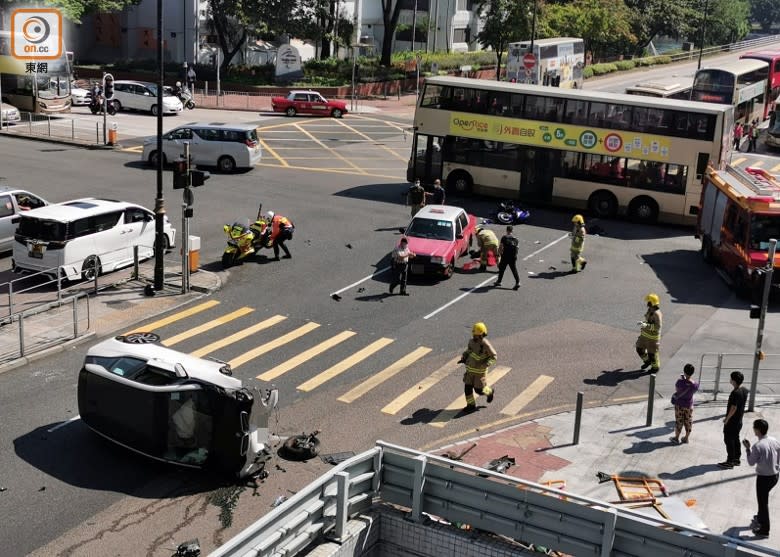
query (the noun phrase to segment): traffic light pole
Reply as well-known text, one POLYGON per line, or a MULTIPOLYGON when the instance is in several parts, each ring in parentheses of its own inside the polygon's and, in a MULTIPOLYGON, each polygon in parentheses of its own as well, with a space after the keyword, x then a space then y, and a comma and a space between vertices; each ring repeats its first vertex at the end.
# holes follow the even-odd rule
POLYGON ((760 361, 763 357, 761 350, 763 338, 763 334, 765 319, 771 287, 774 265, 774 261, 777 244, 777 239, 770 239, 769 244, 767 266, 765 270, 762 301, 760 311, 755 351, 754 356, 749 398, 749 406, 748 411, 753 413, 757 388, 759 365, 760 361))
POLYGON ((163 21, 162 0, 157 0, 157 60, 158 72, 157 92, 158 96, 157 103, 157 143, 156 148, 158 153, 156 175, 156 195, 154 211, 155 215, 155 252, 154 275, 154 291, 161 291, 164 286, 164 259, 165 242, 164 227, 165 211, 163 191, 163 109, 163 95, 164 77, 163 54, 163 21))
POLYGON ((182 280, 181 293, 186 294, 189 290, 189 217, 193 200, 191 185, 190 158, 190 143, 185 141, 184 148, 184 156, 186 163, 186 170, 187 174, 186 181, 186 186, 183 191, 182 216, 182 270, 181 274, 182 280))
POLYGON ((107 146, 107 111, 108 103, 105 84, 106 80, 106 74, 104 73, 102 82, 103 88, 103 98, 102 102, 103 116, 103 144, 107 146))

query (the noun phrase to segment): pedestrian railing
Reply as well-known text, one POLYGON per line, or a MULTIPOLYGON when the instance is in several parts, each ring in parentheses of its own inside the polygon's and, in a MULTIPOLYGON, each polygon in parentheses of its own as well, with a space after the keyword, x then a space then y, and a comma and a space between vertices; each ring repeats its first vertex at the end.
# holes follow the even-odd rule
POLYGON ((67 140, 87 145, 96 144, 103 144, 104 140, 103 129, 103 118, 97 118, 94 122, 71 118, 63 115, 37 114, 22 112, 20 121, 10 125, 3 125, 0 129, 0 134, 28 136, 67 140))
MULTIPOLYGON (((698 376, 700 385, 699 392, 710 394, 713 400, 717 400, 724 392, 727 396, 732 389, 730 385, 730 373, 734 371, 740 371, 745 377, 743 386, 750 390, 751 385, 754 354, 750 353, 703 353, 700 359, 698 376)), ((756 392, 758 397, 766 399, 775 399, 780 400, 780 354, 764 354, 763 359, 759 361, 759 371, 756 392)))
MULTIPOLYGON (((722 45, 712 46, 701 49, 701 55, 704 57, 726 52, 753 49, 761 47, 765 45, 780 41, 780 35, 773 35, 722 45)), ((686 52, 669 55, 672 61, 680 61, 694 59, 699 57, 700 52, 699 48, 686 52)))
POLYGON ((529 544, 539 545, 577 556, 607 557, 611 555, 651 557, 663 555, 693 555, 705 557, 777 556, 777 552, 748 542, 688 527, 666 520, 642 514, 604 502, 441 457, 379 441, 376 447, 346 461, 313 482, 212 553, 211 557, 296 555, 313 543, 328 538, 343 542, 348 520, 367 510, 375 499, 409 508, 409 519, 420 522, 424 515, 431 515, 452 523, 466 523, 476 530, 502 535, 529 544))

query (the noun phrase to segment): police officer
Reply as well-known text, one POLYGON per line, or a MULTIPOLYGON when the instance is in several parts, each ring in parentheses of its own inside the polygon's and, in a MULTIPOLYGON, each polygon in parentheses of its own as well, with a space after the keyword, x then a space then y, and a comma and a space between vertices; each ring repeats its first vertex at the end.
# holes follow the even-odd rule
POLYGON ((426 193, 419 180, 416 180, 414 184, 408 190, 406 199, 407 205, 411 206, 411 215, 413 218, 421 208, 425 206, 426 193))
POLYGON ((506 226, 506 234, 500 239, 498 251, 500 258, 498 266, 499 274, 496 282, 493 287, 501 286, 501 281, 504 275, 506 269, 508 266, 515 280, 514 290, 518 290, 520 285, 519 276, 516 266, 516 262, 518 250, 518 239, 513 236, 513 226, 506 226))
POLYGON ((445 203, 446 195, 445 189, 442 186, 440 178, 434 181, 434 188, 432 193, 428 194, 430 196, 432 204, 437 204, 442 205, 445 203))

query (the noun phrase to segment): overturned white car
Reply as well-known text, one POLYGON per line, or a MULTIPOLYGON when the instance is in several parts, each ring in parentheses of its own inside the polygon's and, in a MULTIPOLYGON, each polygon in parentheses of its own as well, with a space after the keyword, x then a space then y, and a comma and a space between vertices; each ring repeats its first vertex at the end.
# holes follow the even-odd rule
POLYGON ((233 377, 228 363, 195 357, 161 346, 155 333, 132 333, 102 341, 89 349, 78 379, 78 403, 81 419, 92 430, 110 440, 149 457, 187 467, 213 469, 238 478, 258 475, 270 457, 268 419, 278 400, 278 391, 267 390, 260 396, 242 385, 240 380, 233 377))

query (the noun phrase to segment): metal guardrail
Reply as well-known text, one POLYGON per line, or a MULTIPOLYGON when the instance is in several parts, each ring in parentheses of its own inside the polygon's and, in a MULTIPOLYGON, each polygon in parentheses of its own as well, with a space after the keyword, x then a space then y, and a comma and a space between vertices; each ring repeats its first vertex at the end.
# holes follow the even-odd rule
MULTIPOLYGON (((721 53, 722 52, 727 52, 751 49, 775 42, 780 41, 780 35, 774 35, 748 40, 722 45, 707 47, 701 50, 702 57, 721 53)), ((662 55, 669 56, 673 62, 693 59, 697 59, 699 55, 699 49, 693 49, 695 50, 671 55, 662 55)))
MULTIPOLYGON (((749 389, 752 372, 754 353, 703 353, 700 359, 699 370, 699 392, 712 393, 712 400, 716 401, 721 393, 727 393, 731 391, 730 382, 730 372, 735 371, 741 371, 746 378, 742 385, 749 389)), ((758 393, 761 398, 772 397, 780 400, 780 354, 764 354, 764 359, 760 362, 759 371, 758 393)))
POLYGON ((94 123, 61 115, 38 114, 22 112, 20 121, 10 125, 3 125, 0 130, 0 134, 50 137, 88 144, 103 144, 103 124, 102 117, 98 119, 94 123))
POLYGON ((684 526, 592 499, 441 457, 379 441, 376 447, 346 461, 308 486, 212 553, 211 557, 260 557, 281 555, 292 556, 328 533, 338 541, 345 531, 346 521, 367 508, 374 497, 411 509, 410 518, 418 522, 424 513, 437 516, 449 522, 467 523, 474 528, 579 556, 620 556, 655 557, 662 555, 687 555, 705 557, 777 556, 777 552, 748 542, 684 526))

